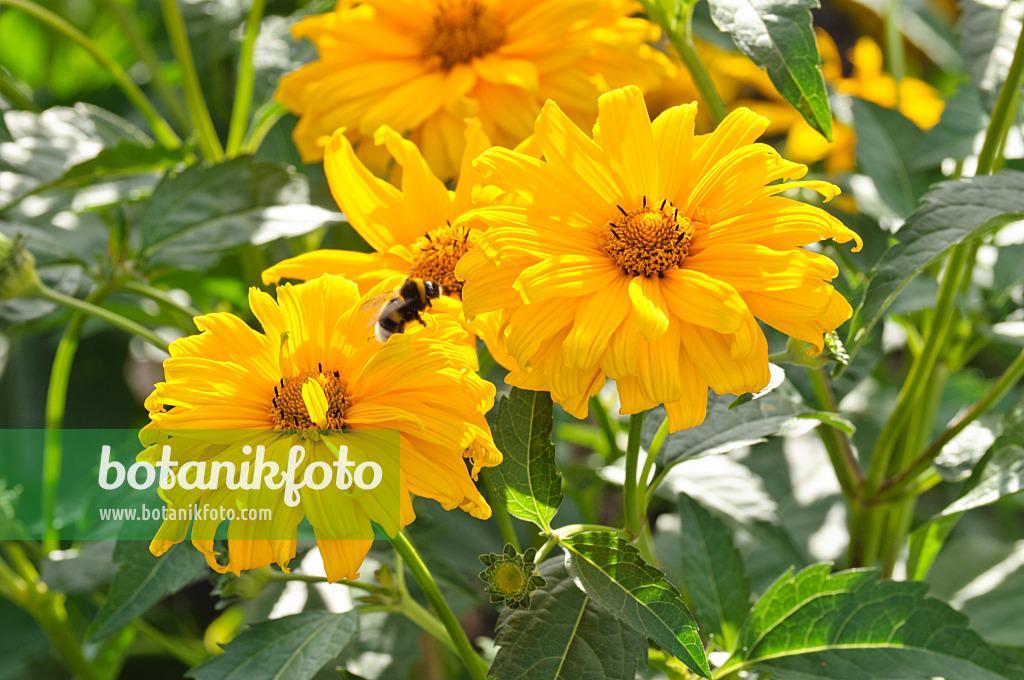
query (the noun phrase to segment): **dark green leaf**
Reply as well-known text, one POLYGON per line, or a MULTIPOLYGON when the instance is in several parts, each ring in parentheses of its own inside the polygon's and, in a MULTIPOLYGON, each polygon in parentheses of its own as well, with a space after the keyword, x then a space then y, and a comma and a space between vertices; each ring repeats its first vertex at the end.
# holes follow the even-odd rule
POLYGON ((79 551, 64 551, 60 560, 56 560, 46 557, 41 564, 41 576, 50 589, 63 593, 81 593, 90 594, 110 582, 117 572, 112 558, 116 544, 112 541, 87 542, 79 551))
POLYGON ((1015 0, 965 0, 961 5, 961 16, 958 26, 960 37, 960 49, 974 83, 982 93, 982 101, 989 112, 993 108, 1001 86, 1005 82, 1024 17, 1024 4, 1015 0))
POLYGON ((684 663, 692 670, 706 677, 711 675, 697 625, 675 589, 660 571, 644 562, 637 550, 611 532, 584 532, 559 541, 565 552, 565 564, 569 573, 595 602, 613 615, 649 637, 664 650, 684 663))
POLYGON ((706 634, 714 634, 720 637, 722 647, 731 649, 740 627, 750 610, 750 587, 741 557, 733 543, 731 533, 723 522, 685 495, 680 495, 676 504, 681 524, 681 565, 682 583, 691 600, 696 614, 706 634))
POLYGON ((421 652, 418 646, 410 644, 410 640, 421 634, 421 630, 401 614, 390 612, 371 612, 360 614, 358 635, 346 648, 342 659, 351 676, 373 680, 386 680, 410 677, 410 670, 417 661, 421 652))
POLYGON ((210 571, 202 555, 187 544, 175 545, 159 558, 152 555, 146 541, 120 541, 115 549, 114 560, 120 564, 106 599, 89 628, 87 635, 92 639, 103 637, 126 626, 137 616, 143 613, 166 596, 203 577, 210 571))
POLYGON ((540 565, 538 571, 547 583, 533 594, 531 609, 505 610, 498 621, 495 643, 498 647, 497 655, 488 675, 498 680, 633 680, 639 668, 646 664, 647 644, 645 637, 606 612, 576 586, 560 560, 548 560, 540 565))
POLYGON ((200 268, 216 262, 224 251, 254 239, 260 242, 263 231, 275 235, 305 233, 334 220, 340 219, 341 215, 308 205, 308 187, 303 177, 281 166, 253 161, 247 156, 212 166, 194 166, 180 174, 165 177, 155 189, 140 218, 141 253, 149 266, 170 265, 180 268, 200 268))
POLYGON ((551 441, 552 424, 552 401, 549 393, 524 390, 513 388, 508 396, 502 398, 499 404, 494 429, 494 441, 503 455, 502 463, 489 471, 497 491, 497 500, 513 515, 536 524, 546 531, 550 530, 550 523, 562 499, 561 478, 554 461, 554 447, 551 441))
MULTIPOLYGON (((731 397, 710 396, 707 415, 702 425, 674 433, 667 436, 658 455, 660 462, 669 467, 688 459, 725 452, 763 441, 765 437, 783 432, 796 417, 812 412, 803 403, 796 390, 784 383, 776 389, 761 397, 730 409, 731 397)), ((653 410, 645 420, 642 439, 643 446, 648 447, 665 417, 664 409, 653 410)))
POLYGON ((224 647, 224 653, 189 671, 186 675, 195 680, 307 680, 334 658, 339 655, 356 633, 358 626, 358 612, 353 610, 341 614, 319 611, 311 611, 268 621, 251 626, 224 647))
POLYGON ((906 217, 914 210, 918 203, 918 199, 928 188, 930 177, 914 167, 916 153, 925 135, 914 123, 897 111, 857 98, 852 98, 853 117, 857 133, 856 154, 858 166, 873 181, 881 199, 895 216, 906 217))
POLYGON ((888 250, 876 265, 864 296, 852 319, 847 347, 852 357, 864 340, 868 332, 879 320, 902 289, 924 268, 937 261, 954 245, 968 241, 1010 222, 1024 218, 1024 206, 1020 200, 1024 187, 1024 172, 1004 171, 996 175, 946 181, 939 184, 926 194, 921 205, 907 220, 897 234, 899 242, 888 250))
POLYGON ((938 124, 925 133, 913 161, 913 167, 922 170, 938 166, 944 159, 949 158, 960 160, 972 155, 974 148, 974 140, 987 127, 987 119, 978 91, 971 83, 963 82, 958 88, 955 94, 946 102, 938 124))
POLYGON ((831 141, 832 135, 832 118, 813 29, 810 10, 820 7, 817 0, 709 0, 712 18, 720 30, 730 33, 737 47, 767 73, 780 94, 796 109, 811 126, 831 141))
POLYGON ((927 586, 922 583, 879 580, 876 570, 858 570, 830 574, 830 564, 816 565, 794 575, 790 569, 759 599, 741 633, 733 655, 720 672, 724 674, 749 667, 783 680, 928 680, 937 676, 952 680, 1005 680, 1003 661, 978 635, 967 628, 968 619, 940 601, 926 596, 927 586))

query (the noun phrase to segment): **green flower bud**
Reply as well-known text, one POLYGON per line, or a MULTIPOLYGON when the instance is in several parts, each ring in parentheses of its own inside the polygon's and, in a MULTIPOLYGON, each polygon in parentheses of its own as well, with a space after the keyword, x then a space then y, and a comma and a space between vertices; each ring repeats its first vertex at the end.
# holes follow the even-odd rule
POLYGON ((20 238, 11 239, 0 233, 0 300, 4 300, 22 297, 32 297, 42 288, 42 284, 37 275, 33 256, 24 246, 20 238))
POLYGON ((504 601, 510 609, 529 608, 531 603, 531 594, 538 587, 545 585, 545 580, 535 573, 536 566, 533 561, 537 550, 530 548, 520 556, 511 544, 506 544, 503 554, 488 554, 480 556, 480 560, 487 567, 479 576, 487 584, 485 591, 490 594, 492 603, 504 601))

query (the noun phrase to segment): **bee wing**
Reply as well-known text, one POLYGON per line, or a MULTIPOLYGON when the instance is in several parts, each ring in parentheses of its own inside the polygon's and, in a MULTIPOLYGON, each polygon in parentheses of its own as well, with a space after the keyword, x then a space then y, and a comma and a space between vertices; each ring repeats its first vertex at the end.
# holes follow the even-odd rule
POLYGON ((394 296, 394 292, 387 292, 368 299, 359 308, 360 311, 365 311, 376 310, 367 324, 367 327, 374 326, 377 322, 379 318, 381 310, 386 303, 394 296))

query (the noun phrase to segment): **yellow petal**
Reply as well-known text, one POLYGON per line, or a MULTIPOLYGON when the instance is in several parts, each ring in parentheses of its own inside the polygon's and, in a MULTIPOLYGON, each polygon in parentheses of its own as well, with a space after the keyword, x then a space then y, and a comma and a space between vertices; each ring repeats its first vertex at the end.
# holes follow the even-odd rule
POLYGON ((623 182, 626 198, 632 203, 639 203, 643 197, 663 198, 654 194, 659 188, 659 163, 649 116, 641 91, 634 85, 606 93, 599 98, 599 111, 598 122, 600 133, 598 141, 609 157, 611 165, 623 182))
POLYGON ((730 285, 697 271, 677 269, 666 271, 660 289, 674 315, 686 321, 713 329, 719 332, 732 333, 739 331, 749 313, 743 299, 730 285))
POLYGON ((668 305, 661 289, 660 279, 652 277, 636 276, 629 281, 628 292, 637 320, 637 329, 642 338, 648 341, 654 341, 663 336, 669 327, 668 305))

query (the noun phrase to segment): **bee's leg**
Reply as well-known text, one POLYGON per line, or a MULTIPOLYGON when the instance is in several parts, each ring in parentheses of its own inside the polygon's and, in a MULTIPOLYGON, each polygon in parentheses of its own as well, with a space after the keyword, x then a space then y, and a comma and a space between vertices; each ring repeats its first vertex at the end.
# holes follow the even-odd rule
POLYGON ((419 323, 425 327, 428 326, 418 312, 415 315, 414 319, 419 322, 419 323))

